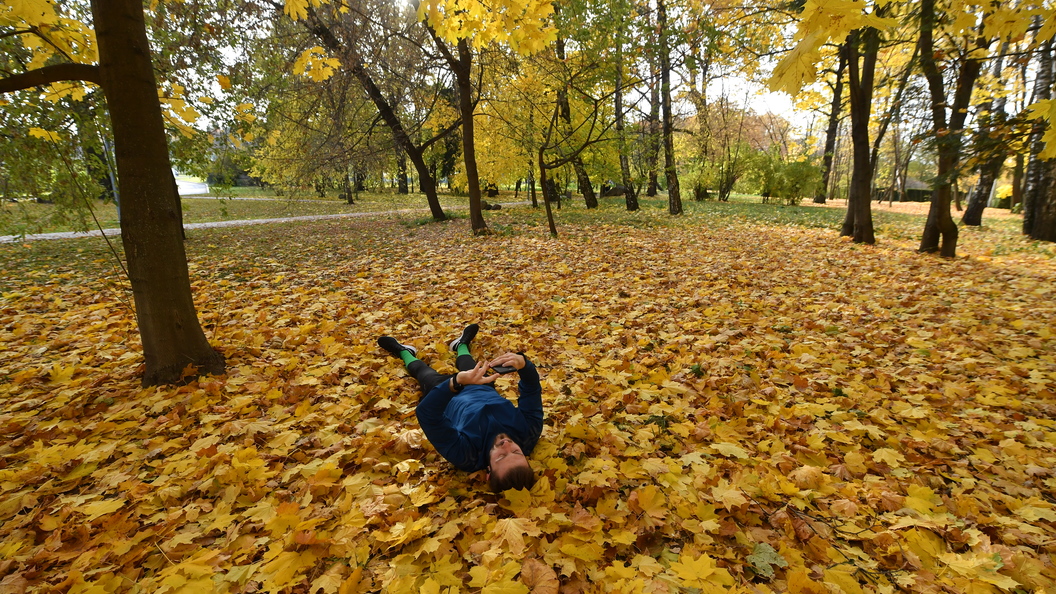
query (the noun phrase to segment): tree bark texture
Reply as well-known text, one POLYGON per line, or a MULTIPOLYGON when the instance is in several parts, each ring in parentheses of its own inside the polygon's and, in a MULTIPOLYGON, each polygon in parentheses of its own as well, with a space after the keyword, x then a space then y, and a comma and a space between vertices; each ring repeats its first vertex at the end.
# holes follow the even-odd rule
POLYGON ((475 149, 474 124, 474 115, 475 105, 473 99, 472 68, 473 53, 467 40, 461 38, 457 45, 457 60, 451 64, 455 76, 458 93, 459 109, 462 121, 463 160, 466 171, 467 183, 470 201, 470 213, 472 232, 476 235, 486 234, 488 230, 487 225, 483 217, 482 200, 475 149))
POLYGON ((669 215, 678 215, 683 213, 673 142, 673 118, 671 102, 671 83, 670 79, 671 71, 669 51, 669 33, 667 25, 667 12, 665 0, 658 0, 658 21, 660 37, 661 81, 661 97, 663 137, 665 151, 665 173, 668 189, 669 215))
MULTIPOLYGON (((962 223, 971 226, 980 226, 982 222, 982 215, 989 201, 994 184, 1008 155, 1007 144, 996 141, 993 137, 992 131, 994 126, 1003 126, 1005 118, 1004 110, 1006 101, 1003 95, 996 102, 992 99, 986 101, 980 106, 978 118, 979 122, 976 145, 980 153, 987 156, 982 158, 977 168, 979 181, 969 196, 962 223)), ((1007 49, 1007 45, 995 59, 993 64, 992 75, 1000 83, 1003 66, 1003 54, 1007 49)))
POLYGON ((873 28, 853 32, 846 43, 848 54, 848 91, 850 102, 852 151, 852 170, 847 212, 841 232, 841 236, 851 236, 854 242, 870 244, 876 243, 871 215, 871 192, 873 175, 869 137, 869 126, 876 60, 879 46, 879 32, 873 28))
POLYGON ((145 357, 144 385, 179 382, 188 366, 198 373, 224 373, 224 357, 210 346, 198 321, 192 296, 183 239, 179 200, 169 158, 168 147, 146 33, 142 1, 136 0, 93 0, 92 9, 99 54, 99 74, 111 117, 115 144, 115 157, 119 178, 122 238, 145 357))
MULTIPOLYGON (((1029 236, 1033 236, 1036 207, 1040 204, 1052 181, 1052 162, 1040 160, 1039 155, 1045 145, 1042 138, 1047 125, 1043 122, 1036 122, 1031 134, 1030 156, 1027 162, 1025 177, 1025 185, 1022 198, 1023 208, 1023 233, 1029 236)), ((1032 102, 1050 99, 1052 95, 1053 75, 1053 43, 1051 40, 1044 43, 1039 53, 1038 65, 1032 102)))
POLYGON ((615 122, 622 182, 625 190, 625 206, 628 211, 635 211, 639 209, 637 191, 632 181, 626 143, 623 98, 623 53, 622 30, 618 41, 615 80, 614 106, 615 110, 615 122))
MULTIPOLYGON (((920 251, 930 253, 938 251, 942 257, 955 257, 958 229, 950 213, 953 185, 960 154, 963 129, 973 88, 981 68, 981 62, 974 58, 965 59, 958 74, 952 102, 948 103, 943 76, 936 63, 933 33, 935 18, 935 0, 921 0, 920 56, 921 66, 928 84, 931 101, 931 110, 937 150, 937 181, 933 191, 929 213, 921 239, 920 251), (950 109, 949 121, 946 116, 947 104, 950 109)), ((985 48, 988 44, 981 36, 975 43, 977 48, 985 48)))
POLYGON ((650 90, 650 110, 646 123, 647 135, 645 146, 646 153, 645 157, 648 179, 646 195, 651 198, 658 194, 658 165, 661 142, 660 107, 660 82, 654 78, 650 90))
POLYGON ((1050 183, 1046 190, 1042 195, 1040 200, 1035 205, 1035 214, 1032 231, 1030 237, 1037 240, 1041 240, 1051 242, 1056 242, 1056 185, 1050 183))
MULTIPOLYGON (((577 156, 570 160, 577 177, 577 186, 584 199, 586 208, 590 209, 598 207, 597 197, 581 157, 577 156)), ((568 94, 568 86, 557 89, 557 100, 560 111, 560 116, 563 122, 567 135, 571 136, 572 128, 571 112, 568 94)), ((556 55, 563 63, 566 59, 564 39, 559 37, 556 41, 556 55)))
POLYGON ((827 203, 827 194, 832 168, 837 136, 842 108, 843 75, 847 62, 847 47, 845 43, 840 49, 838 67, 836 73, 836 80, 833 89, 833 98, 831 103, 826 136, 823 160, 822 180, 818 194, 814 198, 814 203, 823 204, 827 203))

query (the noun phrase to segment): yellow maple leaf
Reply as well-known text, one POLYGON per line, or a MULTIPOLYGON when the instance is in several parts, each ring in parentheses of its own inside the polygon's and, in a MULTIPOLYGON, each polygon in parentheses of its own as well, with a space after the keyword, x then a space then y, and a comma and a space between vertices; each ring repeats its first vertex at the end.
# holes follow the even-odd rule
POLYGON ((732 485, 724 479, 720 479, 717 485, 713 487, 711 491, 712 497, 723 505, 728 511, 747 503, 749 501, 738 486, 732 485))
POLYGON ((900 468, 905 459, 901 453, 891 448, 880 448, 873 452, 872 458, 873 456, 874 461, 888 464, 892 468, 900 468))
POLYGON ((492 530, 495 540, 499 543, 506 543, 509 551, 516 556, 523 555, 525 548, 524 536, 539 536, 541 532, 534 522, 525 518, 505 518, 497 521, 492 530))
POLYGON ((825 584, 833 584, 837 586, 842 590, 843 594, 865 594, 858 580, 855 576, 856 571, 854 568, 841 565, 824 571, 825 584))
POLYGON ((52 142, 56 142, 60 141, 62 137, 57 133, 37 127, 30 127, 29 132, 30 136, 43 139, 52 142))
POLYGON ((733 443, 714 443, 709 447, 712 449, 727 457, 733 457, 741 459, 748 459, 750 456, 748 452, 742 447, 733 443))
POLYGON ((645 513, 656 518, 662 518, 667 514, 667 510, 665 497, 663 493, 653 485, 648 485, 646 487, 632 491, 628 501, 628 506, 633 510, 637 512, 645 513))
POLYGON ((714 586, 733 586, 734 580, 726 569, 717 567, 714 559, 703 552, 698 558, 689 558, 685 555, 681 555, 678 561, 671 564, 671 569, 679 579, 681 584, 686 587, 705 589, 714 586))
POLYGON ((110 514, 122 508, 126 502, 124 499, 109 499, 97 501, 80 506, 76 510, 86 515, 85 521, 90 522, 101 516, 110 514))

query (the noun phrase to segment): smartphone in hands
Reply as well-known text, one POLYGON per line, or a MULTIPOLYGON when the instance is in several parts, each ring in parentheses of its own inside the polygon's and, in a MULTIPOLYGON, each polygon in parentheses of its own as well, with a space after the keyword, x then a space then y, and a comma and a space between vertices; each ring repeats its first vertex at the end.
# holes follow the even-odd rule
POLYGON ((516 371, 515 367, 509 366, 502 365, 490 367, 490 370, 498 374, 507 374, 516 371))

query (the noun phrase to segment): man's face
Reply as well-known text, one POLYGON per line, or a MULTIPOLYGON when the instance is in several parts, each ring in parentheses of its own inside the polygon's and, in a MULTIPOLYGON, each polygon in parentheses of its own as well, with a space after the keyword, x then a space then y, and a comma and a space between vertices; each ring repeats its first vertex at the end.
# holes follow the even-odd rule
POLYGON ((528 462, 522 451, 521 447, 517 444, 505 434, 499 434, 496 439, 490 451, 490 472, 495 473, 501 477, 505 475, 507 471, 517 466, 528 466, 528 462))

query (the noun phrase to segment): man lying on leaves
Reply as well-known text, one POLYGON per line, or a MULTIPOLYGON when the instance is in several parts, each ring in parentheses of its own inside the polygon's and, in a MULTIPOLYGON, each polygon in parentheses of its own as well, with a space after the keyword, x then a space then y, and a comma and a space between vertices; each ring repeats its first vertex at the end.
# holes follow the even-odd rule
POLYGON ((403 361, 409 373, 419 382, 422 394, 416 409, 416 416, 426 436, 441 455, 461 470, 471 472, 487 468, 490 488, 497 493, 513 488, 530 488, 536 479, 527 458, 535 446, 542 431, 543 415, 539 375, 534 365, 521 353, 506 353, 487 363, 477 363, 470 354, 469 346, 479 329, 478 324, 471 324, 449 344, 456 355, 456 375, 441 375, 415 356, 418 350, 387 335, 378 339, 379 346, 403 361), (496 391, 492 384, 501 374, 515 372, 519 374, 519 397, 517 407, 496 391))

